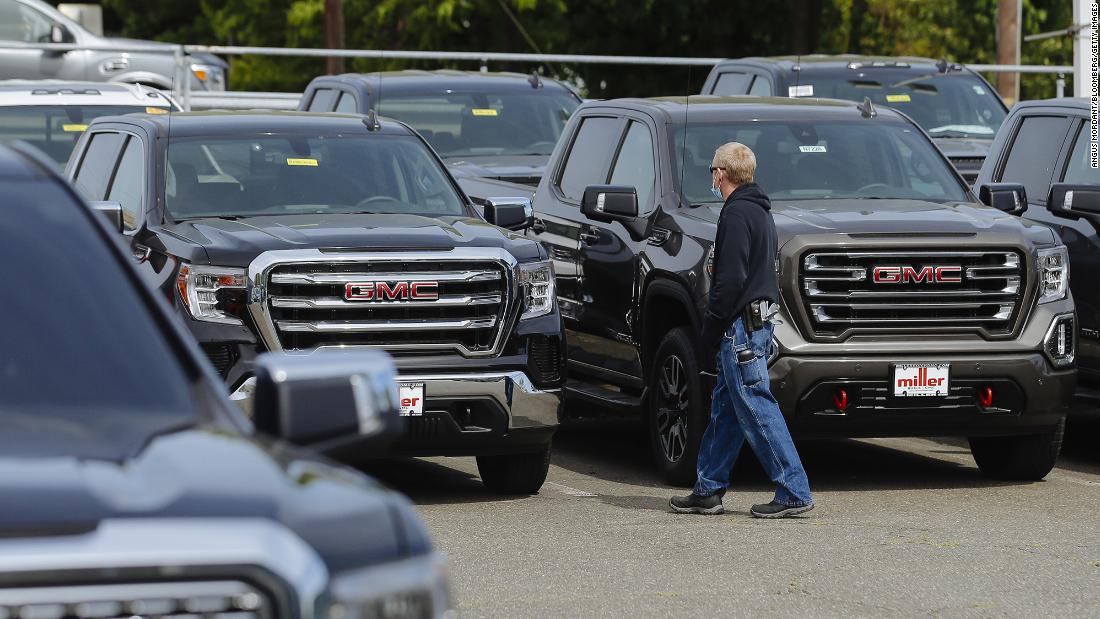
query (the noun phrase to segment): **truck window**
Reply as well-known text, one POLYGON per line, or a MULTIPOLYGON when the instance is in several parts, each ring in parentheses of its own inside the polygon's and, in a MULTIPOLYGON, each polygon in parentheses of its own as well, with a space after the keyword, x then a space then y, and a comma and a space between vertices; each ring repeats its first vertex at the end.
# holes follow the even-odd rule
POLYGON ((51 22, 46 16, 34 10, 30 7, 11 0, 0 0, 0 40, 27 42, 50 42, 51 22))
POLYGON ((1100 184, 1100 169, 1091 168, 1090 144, 1091 138, 1091 122, 1084 122, 1077 134, 1072 152, 1061 182, 1080 184, 1100 184))
POLYGON ((119 133, 106 131, 93 134, 85 150, 78 170, 73 179, 74 185, 81 195, 89 201, 100 201, 104 200, 108 183, 111 177, 123 139, 119 133))
POLYGON ((142 143, 137 137, 131 136, 127 141, 114 178, 107 196, 108 201, 118 202, 122 205, 124 227, 128 230, 134 230, 140 221, 142 210, 142 200, 144 177, 144 161, 142 143))
POLYGON ((353 114, 358 112, 358 107, 354 96, 347 92, 342 92, 336 106, 334 111, 340 113, 346 113, 353 114))
POLYGON ((752 96, 771 96, 772 92, 770 82, 764 77, 760 75, 756 75, 753 81, 748 94, 752 96))
POLYGON ((651 207, 656 175, 654 164, 654 151, 652 139, 648 128, 640 122, 632 121, 630 125, 613 168, 610 184, 632 186, 637 190, 639 207, 640 211, 644 213, 651 207))
POLYGON ((335 90, 328 88, 319 88, 314 93, 311 101, 308 107, 308 111, 315 112, 327 112, 333 110, 333 104, 337 95, 335 90))
POLYGON ((568 199, 579 202, 587 185, 603 184, 606 178, 607 162, 611 154, 611 150, 617 145, 621 129, 621 119, 606 117, 589 117, 583 119, 566 160, 559 184, 561 191, 568 199))
POLYGON ((753 76, 749 74, 738 72, 726 72, 720 74, 713 89, 712 94, 719 95, 743 95, 748 92, 750 82, 753 76))
POLYGON ((1025 116, 1008 152, 1008 156, 998 180, 1008 182, 1018 182, 1024 185, 1030 203, 1045 204, 1056 161, 1068 130, 1069 118, 1057 116, 1025 116))
MULTIPOLYGON (((79 138, 95 118, 133 113, 143 113, 151 106, 99 105, 34 105, 30 106, 0 106, 0 142, 14 141, 18 140, 29 143, 58 163, 60 169, 66 164, 79 138)), ((156 105, 159 109, 168 110, 166 106, 156 105)))
POLYGON ((156 433, 194 423, 197 412, 192 397, 194 377, 189 375, 161 325, 157 323, 134 280, 122 273, 125 257, 116 254, 73 198, 59 183, 39 179, 5 181, 0 228, 0 282, 25 294, 7 295, 0 311, 0 415, 0 452, 6 456, 62 454, 73 458, 117 458, 118 452, 135 453, 156 433))

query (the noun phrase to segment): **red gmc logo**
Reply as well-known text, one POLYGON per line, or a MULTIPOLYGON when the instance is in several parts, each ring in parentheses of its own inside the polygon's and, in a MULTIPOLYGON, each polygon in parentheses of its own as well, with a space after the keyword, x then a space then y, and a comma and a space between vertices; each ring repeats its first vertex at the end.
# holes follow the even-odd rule
POLYGON ((360 283, 350 282, 345 285, 345 299, 351 301, 429 301, 438 299, 438 282, 429 281, 405 282, 368 282, 360 283))
POLYGON ((962 266, 934 266, 930 265, 918 269, 912 266, 878 266, 873 268, 872 275, 873 282, 884 284, 924 283, 960 283, 962 279, 962 266))

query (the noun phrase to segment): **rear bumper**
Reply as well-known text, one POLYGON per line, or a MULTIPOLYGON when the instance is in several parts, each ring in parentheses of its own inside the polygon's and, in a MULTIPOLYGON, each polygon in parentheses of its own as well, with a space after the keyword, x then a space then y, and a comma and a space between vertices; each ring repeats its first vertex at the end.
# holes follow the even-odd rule
POLYGON ((1027 434, 1048 430, 1064 417, 1076 385, 1075 369, 1056 370, 1040 352, 1010 355, 982 355, 862 356, 839 358, 803 357, 781 357, 771 366, 772 391, 785 414, 792 434, 805 437, 963 436, 1027 434), (951 397, 946 398, 893 398, 891 387, 893 364, 906 362, 950 362, 951 397), (846 390, 848 406, 841 411, 835 396, 840 388, 846 390), (989 386, 993 397, 990 405, 984 406, 978 392, 989 386))

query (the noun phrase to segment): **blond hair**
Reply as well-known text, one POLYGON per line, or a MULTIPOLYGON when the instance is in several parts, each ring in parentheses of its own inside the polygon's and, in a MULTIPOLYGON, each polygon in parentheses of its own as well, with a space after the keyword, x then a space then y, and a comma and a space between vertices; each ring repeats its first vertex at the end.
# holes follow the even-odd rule
POLYGON ((736 142, 729 142, 717 147, 713 160, 713 167, 717 167, 723 170, 727 179, 734 185, 740 185, 752 182, 756 167, 756 159, 753 151, 743 144, 736 142))

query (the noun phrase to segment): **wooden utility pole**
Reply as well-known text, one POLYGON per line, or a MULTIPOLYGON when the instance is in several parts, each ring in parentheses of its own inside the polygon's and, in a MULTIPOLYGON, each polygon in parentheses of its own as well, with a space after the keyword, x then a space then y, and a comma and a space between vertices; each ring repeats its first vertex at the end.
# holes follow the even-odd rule
MULTIPOLYGON (((326 47, 333 49, 345 49, 345 34, 344 19, 342 9, 342 0, 325 0, 325 17, 326 47)), ((328 57, 326 61, 326 70, 328 74, 339 74, 345 72, 345 59, 341 57, 328 57)))
MULTIPOLYGON (((997 19, 997 51, 996 56, 997 64, 1004 65, 1020 65, 1021 20, 1022 0, 998 0, 997 19)), ((1019 98, 1019 74, 1012 72, 1002 72, 997 74, 996 79, 997 90, 1003 99, 1010 105, 1014 104, 1019 98)))

